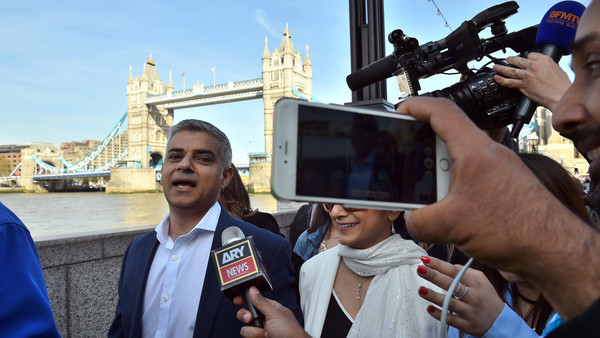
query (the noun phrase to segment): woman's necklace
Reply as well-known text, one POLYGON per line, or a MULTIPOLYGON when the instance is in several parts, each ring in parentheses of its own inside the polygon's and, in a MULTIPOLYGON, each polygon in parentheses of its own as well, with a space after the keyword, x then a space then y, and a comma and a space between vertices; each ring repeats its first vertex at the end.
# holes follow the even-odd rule
MULTIPOLYGON (((327 240, 326 238, 331 236, 324 236, 324 237, 320 244, 318 249, 318 253, 320 253, 327 250, 328 249, 327 244, 327 240)), ((336 238, 328 238, 331 239, 338 241, 338 237, 334 237, 336 238)))
POLYGON ((365 282, 370 281, 370 279, 374 276, 371 276, 367 277, 363 280, 362 281, 356 277, 354 277, 357 282, 359 283, 356 295, 356 299, 359 301, 361 300, 362 292, 362 287, 365 282))

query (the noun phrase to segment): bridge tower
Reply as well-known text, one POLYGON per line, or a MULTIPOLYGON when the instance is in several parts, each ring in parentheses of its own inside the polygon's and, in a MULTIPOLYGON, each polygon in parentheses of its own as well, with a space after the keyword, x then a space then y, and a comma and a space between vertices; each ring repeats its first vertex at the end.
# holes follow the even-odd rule
POLYGON ((151 54, 145 65, 141 78, 133 78, 131 67, 127 84, 127 109, 128 131, 128 166, 137 166, 143 168, 155 167, 162 163, 169 129, 173 124, 173 110, 167 111, 163 105, 145 105, 146 97, 150 94, 159 94, 173 92, 174 88, 171 74, 167 85, 161 80, 151 54))
MULTIPOLYGON (((54 167, 62 168, 63 166, 59 159, 62 155, 62 153, 54 144, 48 143, 44 143, 34 142, 27 148, 21 149, 21 184, 24 188, 26 192, 38 192, 47 191, 38 183, 34 182, 33 177, 40 168, 33 159, 34 156, 40 160, 54 167)), ((60 190, 65 181, 54 181, 47 184, 53 185, 51 188, 60 190)))
POLYGON ((307 44, 306 49, 306 55, 303 62, 299 51, 295 51, 287 23, 283 38, 278 48, 274 50, 272 54, 269 53, 267 38, 265 38, 265 46, 262 59, 262 64, 264 115, 265 151, 269 155, 269 160, 272 153, 273 135, 273 108, 276 101, 283 97, 299 97, 294 92, 294 88, 307 99, 311 99, 312 93, 312 65, 309 56, 307 44))

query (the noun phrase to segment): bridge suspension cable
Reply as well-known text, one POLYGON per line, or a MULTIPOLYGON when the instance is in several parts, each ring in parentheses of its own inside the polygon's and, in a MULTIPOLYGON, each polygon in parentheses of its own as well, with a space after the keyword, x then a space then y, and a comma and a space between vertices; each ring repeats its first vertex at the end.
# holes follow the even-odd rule
MULTIPOLYGON (((119 133, 124 122, 127 116, 126 112, 116 125, 109 133, 101 143, 91 152, 85 157, 81 160, 73 164, 61 157, 58 159, 67 167, 65 172, 72 172, 86 170, 87 166, 95 160, 107 147, 119 133)), ((114 161, 114 158, 107 162, 108 163, 114 161)), ((122 154, 125 149, 123 149, 118 156, 122 154)), ((105 167, 106 163, 101 166, 101 167, 105 167)))
POLYGON ((320 102, 315 96, 311 94, 311 100, 310 100, 299 91, 294 87, 296 86, 292 86, 292 92, 299 98, 307 101, 320 102))
MULTIPOLYGON (((32 156, 33 161, 42 169, 37 174, 38 176, 41 172, 46 171, 54 174, 59 173, 63 174, 66 173, 76 173, 89 172, 86 167, 95 160, 108 146, 120 132, 122 126, 128 114, 124 114, 123 116, 100 144, 91 152, 81 160, 74 164, 61 157, 59 159, 67 168, 57 168, 41 160, 35 156, 32 156)), ((105 171, 114 167, 118 162, 126 157, 128 153, 127 147, 123 147, 118 154, 104 164, 102 164, 93 170, 98 172, 105 171)), ((17 167, 15 171, 19 168, 17 167)))
POLYGON ((64 171, 60 169, 46 163, 38 158, 34 155, 33 154, 32 158, 37 165, 41 167, 41 168, 40 172, 36 173, 39 175, 43 170, 49 171, 47 172, 56 173, 64 171))
POLYGON ((118 162, 119 161, 125 159, 128 153, 127 148, 128 147, 126 147, 122 149, 120 153, 115 156, 109 161, 105 163, 97 168, 95 169, 101 171, 110 169, 114 167, 118 162))
POLYGON ((22 162, 20 162, 10 174, 9 176, 14 176, 14 175, 21 166, 22 164, 22 162))

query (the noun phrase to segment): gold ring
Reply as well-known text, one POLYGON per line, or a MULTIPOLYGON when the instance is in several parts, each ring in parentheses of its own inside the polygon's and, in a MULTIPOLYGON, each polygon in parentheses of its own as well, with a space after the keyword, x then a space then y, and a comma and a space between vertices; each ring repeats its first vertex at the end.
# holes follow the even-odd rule
POLYGON ((519 67, 516 71, 515 76, 515 78, 518 78, 518 74, 521 69, 519 67))

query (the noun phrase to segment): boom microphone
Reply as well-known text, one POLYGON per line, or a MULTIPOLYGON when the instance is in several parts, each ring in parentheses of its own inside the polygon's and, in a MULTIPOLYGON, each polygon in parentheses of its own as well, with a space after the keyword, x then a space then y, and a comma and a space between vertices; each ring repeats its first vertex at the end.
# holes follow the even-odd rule
MULTIPOLYGON (((585 9, 584 5, 575 1, 562 1, 551 7, 546 13, 539 25, 536 38, 536 43, 537 47, 541 48, 541 53, 550 57, 557 63, 563 55, 571 54, 571 44, 575 36, 576 30, 581 16, 585 9)), ((530 122, 537 105, 524 95, 515 113, 515 122, 511 132, 512 137, 517 138, 523 126, 530 122)))
POLYGON ((222 247, 211 251, 211 256, 215 265, 221 290, 229 299, 233 299, 237 295, 242 294, 245 307, 253 314, 253 326, 263 328, 263 316, 254 307, 249 298, 249 288, 253 286, 257 287, 261 293, 267 292, 272 290, 272 285, 255 244, 252 236, 245 237, 241 229, 234 226, 225 229, 222 234, 222 247))
POLYGON ((383 79, 390 77, 397 68, 394 61, 394 55, 391 54, 368 65, 350 74, 346 77, 346 81, 349 88, 354 91, 383 79))

